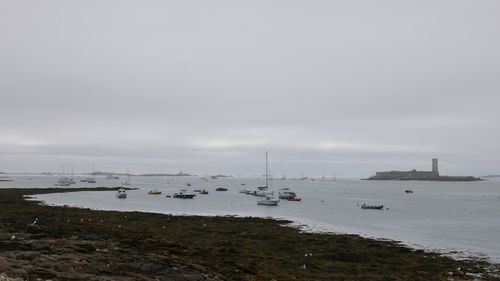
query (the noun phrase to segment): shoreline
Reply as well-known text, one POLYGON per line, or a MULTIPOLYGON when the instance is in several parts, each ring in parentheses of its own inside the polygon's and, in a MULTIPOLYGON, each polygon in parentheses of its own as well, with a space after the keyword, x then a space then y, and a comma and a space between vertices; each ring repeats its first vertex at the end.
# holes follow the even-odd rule
POLYGON ((386 241, 347 234, 317 233, 304 232, 286 220, 249 217, 219 216, 209 217, 188 215, 182 216, 136 212, 101 211, 82 208, 39 205, 40 201, 23 200, 25 195, 82 191, 112 191, 118 188, 21 188, 0 190, 0 203, 3 207, 0 211, 0 272, 5 272, 12 277, 35 277, 66 281, 62 270, 65 263, 62 252, 86 260, 86 267, 72 267, 72 273, 80 280, 101 280, 108 278, 115 280, 131 280, 126 276, 134 276, 138 281, 167 276, 172 280, 387 280, 500 280, 487 272, 492 264, 478 260, 455 260, 442 254, 412 249, 392 241, 386 241), (55 240, 63 249, 42 250, 36 248, 55 240), (133 255, 136 261, 128 268, 123 263, 133 255), (39 220, 35 228, 27 227, 37 216, 39 220), (113 263, 109 265, 89 260, 101 261, 105 257, 113 263), (23 260, 36 264, 30 267, 21 265, 23 260), (76 249, 74 245, 87 245, 87 250, 76 249), (53 266, 47 262, 51 258, 59 261, 53 266), (115 248, 101 244, 103 240, 115 248))

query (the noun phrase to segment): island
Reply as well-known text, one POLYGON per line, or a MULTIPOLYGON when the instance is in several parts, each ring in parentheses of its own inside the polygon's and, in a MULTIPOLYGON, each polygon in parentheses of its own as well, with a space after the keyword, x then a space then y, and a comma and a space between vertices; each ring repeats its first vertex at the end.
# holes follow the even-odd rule
POLYGON ((432 171, 419 171, 415 169, 408 171, 390 171, 376 172, 376 174, 366 179, 367 180, 410 180, 433 181, 478 181, 483 179, 471 176, 443 176, 439 174, 438 165, 438 159, 434 158, 432 161, 432 171))

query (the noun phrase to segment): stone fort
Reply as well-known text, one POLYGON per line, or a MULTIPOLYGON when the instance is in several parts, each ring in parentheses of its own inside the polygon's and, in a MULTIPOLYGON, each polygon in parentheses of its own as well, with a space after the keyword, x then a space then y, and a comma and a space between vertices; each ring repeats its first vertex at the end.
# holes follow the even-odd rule
POLYGON ((418 171, 414 169, 409 171, 392 171, 376 172, 375 176, 370 177, 369 179, 397 180, 409 179, 437 179, 440 177, 438 169, 438 158, 434 158, 432 161, 432 171, 418 171))

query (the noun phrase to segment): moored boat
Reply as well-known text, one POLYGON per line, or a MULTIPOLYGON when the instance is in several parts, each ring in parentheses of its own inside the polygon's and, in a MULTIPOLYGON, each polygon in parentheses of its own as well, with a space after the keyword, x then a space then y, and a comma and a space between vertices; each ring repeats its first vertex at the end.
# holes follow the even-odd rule
POLYGON ((180 192, 178 193, 174 193, 173 197, 175 198, 184 199, 192 199, 197 195, 193 193, 188 193, 180 192))
POLYGON ((163 192, 158 190, 154 189, 156 190, 152 190, 147 193, 150 195, 161 195, 162 193, 163 192))
POLYGON ((127 194, 125 189, 121 188, 120 188, 115 195, 117 197, 115 198, 123 199, 127 198, 127 194))
POLYGON ((382 205, 370 205, 362 204, 361 207, 363 209, 383 209, 384 206, 382 205))
POLYGON ((266 199, 262 200, 259 200, 257 203, 257 205, 276 206, 277 206, 280 200, 280 199, 275 197, 269 196, 267 196, 266 199))
POLYGON ((219 187, 219 188, 214 189, 217 191, 227 191, 228 189, 223 187, 219 187))

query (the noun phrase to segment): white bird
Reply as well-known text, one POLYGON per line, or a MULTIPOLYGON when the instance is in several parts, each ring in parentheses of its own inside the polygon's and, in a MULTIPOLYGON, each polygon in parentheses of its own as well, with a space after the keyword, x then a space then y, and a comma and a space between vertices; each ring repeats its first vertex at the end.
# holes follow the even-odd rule
POLYGON ((35 225, 37 223, 38 219, 39 218, 35 218, 35 220, 29 225, 35 225))
POLYGON ((14 235, 12 235, 10 239, 13 240, 15 240, 16 236, 14 235))

